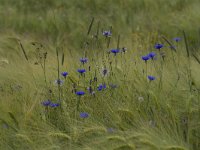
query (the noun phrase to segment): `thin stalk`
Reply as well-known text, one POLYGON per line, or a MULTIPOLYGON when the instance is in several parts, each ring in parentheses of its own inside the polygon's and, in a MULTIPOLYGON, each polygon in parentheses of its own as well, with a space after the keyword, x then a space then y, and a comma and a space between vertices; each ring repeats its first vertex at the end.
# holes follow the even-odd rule
POLYGON ((187 40, 185 31, 183 29, 183 34, 184 38, 185 46, 187 54, 188 62, 188 82, 190 90, 191 93, 192 90, 192 80, 191 67, 190 56, 188 42, 187 40))
POLYGON ((178 67, 176 63, 174 55, 172 51, 171 52, 172 56, 174 65, 177 72, 177 77, 178 75, 177 80, 175 84, 175 88, 176 87, 180 78, 180 73, 179 75, 178 67))
POLYGON ((93 25, 94 21, 94 17, 93 17, 89 26, 88 29, 87 35, 89 35, 93 25))
MULTIPOLYGON (((111 37, 108 37, 107 44, 107 48, 109 48, 110 44, 111 37)), ((112 32, 112 25, 110 28, 110 32, 112 32)))
POLYGON ((65 55, 64 57, 64 52, 62 52, 62 66, 64 65, 65 55))
POLYGON ((43 71, 45 80, 45 82, 47 88, 47 84, 46 73, 46 54, 48 53, 45 53, 44 56, 44 63, 43 61, 44 65, 43 71))
POLYGON ((148 67, 147 62, 145 62, 146 66, 146 78, 148 82, 147 76, 149 75, 147 73, 148 69, 147 71, 148 67))
POLYGON ((163 60, 161 60, 161 65, 160 74, 159 87, 161 89, 162 89, 162 85, 163 71, 163 60))
POLYGON ((120 41, 120 35, 118 35, 117 45, 117 49, 119 49, 120 41))
POLYGON ((26 60, 28 61, 28 58, 25 50, 21 42, 19 42, 21 48, 26 60))
POLYGON ((77 106, 76 111, 78 112, 79 111, 80 99, 82 97, 78 96, 77 102, 77 106))
POLYGON ((59 85, 58 83, 58 90, 59 94, 58 97, 59 95, 59 99, 60 101, 61 93, 60 80, 60 71, 59 58, 58 47, 56 48, 57 62, 57 69, 58 81, 59 85))

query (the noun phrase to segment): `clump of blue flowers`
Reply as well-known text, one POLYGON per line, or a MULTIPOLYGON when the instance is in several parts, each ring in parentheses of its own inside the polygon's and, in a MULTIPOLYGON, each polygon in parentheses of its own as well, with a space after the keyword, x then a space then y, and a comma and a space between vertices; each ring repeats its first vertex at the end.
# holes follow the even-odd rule
POLYGON ((106 89, 106 84, 100 84, 97 88, 98 91, 103 91, 101 90, 106 89))
POLYGON ((48 107, 48 106, 54 108, 60 106, 60 104, 58 103, 54 103, 49 100, 45 100, 47 101, 43 101, 42 104, 43 106, 48 107))
POLYGON ((50 105, 49 106, 53 108, 60 106, 60 104, 58 103, 50 103, 50 105))

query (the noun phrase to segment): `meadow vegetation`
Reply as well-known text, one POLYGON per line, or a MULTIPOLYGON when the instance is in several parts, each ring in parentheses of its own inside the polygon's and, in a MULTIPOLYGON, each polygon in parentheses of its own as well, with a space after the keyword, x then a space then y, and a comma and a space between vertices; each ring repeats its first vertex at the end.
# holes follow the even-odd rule
POLYGON ((88 150, 102 149, 109 150, 194 150, 200 149, 200 31, 199 25, 200 13, 199 8, 200 0, 87 0, 82 1, 78 0, 19 0, 15 1, 9 0, 0 0, 0 7, 0 118, 0 149, 5 150, 77 150, 81 149, 88 150))

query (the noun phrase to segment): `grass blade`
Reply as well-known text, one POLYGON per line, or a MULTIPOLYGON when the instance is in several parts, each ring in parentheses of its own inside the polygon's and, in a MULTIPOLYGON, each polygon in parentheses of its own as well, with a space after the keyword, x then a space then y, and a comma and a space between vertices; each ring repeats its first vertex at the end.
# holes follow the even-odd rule
POLYGON ((168 43, 172 50, 173 49, 176 53, 176 49, 168 39, 164 36, 161 37, 168 43))
POLYGON ((20 46, 25 57, 28 62, 28 58, 24 48, 21 42, 19 42, 20 46))
POLYGON ((200 64, 200 59, 196 56, 194 55, 196 54, 192 54, 192 55, 199 64, 200 64))
POLYGON ((88 29, 87 35, 89 35, 94 22, 94 17, 93 17, 88 29))
MULTIPOLYGON (((107 48, 109 48, 111 37, 108 37, 107 46, 107 48)), ((112 25, 110 28, 110 32, 112 33, 112 25)))
POLYGON ((19 129, 19 124, 17 120, 14 115, 10 112, 8 112, 8 113, 10 117, 13 121, 18 129, 19 129))
POLYGON ((189 49, 188 45, 185 31, 183 29, 183 33, 185 45, 187 53, 187 54, 188 59, 190 54, 189 53, 189 49))
POLYGON ((64 64, 64 58, 65 60, 64 52, 62 52, 62 67, 64 64))
POLYGON ((117 48, 118 49, 119 49, 120 39, 120 35, 118 35, 117 48))

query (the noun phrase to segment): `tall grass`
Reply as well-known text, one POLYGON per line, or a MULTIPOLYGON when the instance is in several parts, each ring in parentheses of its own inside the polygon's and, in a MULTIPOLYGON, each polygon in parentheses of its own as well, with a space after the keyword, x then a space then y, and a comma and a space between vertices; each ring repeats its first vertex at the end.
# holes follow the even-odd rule
POLYGON ((166 35, 173 35, 182 34, 183 29, 187 32, 191 33, 190 37, 193 39, 197 39, 199 26, 198 19, 199 21, 199 8, 200 2, 197 0, 153 0, 126 0, 120 1, 108 0, 110 1, 100 0, 95 1, 91 0, 87 0, 83 2, 78 0, 63 1, 61 0, 56 1, 50 0, 43 0, 42 2, 38 0, 19 0, 16 2, 4 0, 1 0, 0 5, 1 9, 0 14, 1 14, 0 23, 1 31, 10 30, 23 34, 29 33, 29 34, 40 35, 36 38, 47 38, 55 42, 60 42, 65 41, 67 46, 79 48, 80 41, 82 41, 83 31, 86 31, 91 18, 94 17, 98 20, 104 20, 101 26, 104 30, 109 26, 115 26, 113 31, 128 36, 134 32, 146 35, 147 31, 157 31, 166 35))

